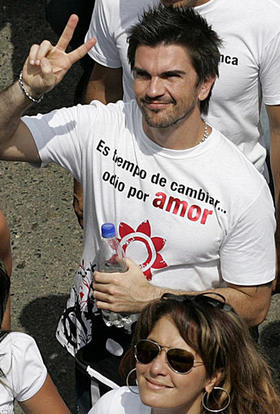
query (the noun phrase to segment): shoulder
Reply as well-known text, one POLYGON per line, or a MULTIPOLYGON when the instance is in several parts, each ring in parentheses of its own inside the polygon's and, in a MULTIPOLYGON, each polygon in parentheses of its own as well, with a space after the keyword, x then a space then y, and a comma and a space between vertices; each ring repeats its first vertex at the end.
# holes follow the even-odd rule
POLYGON ((25 361, 31 361, 38 366, 44 367, 45 368, 40 351, 37 345, 35 340, 29 335, 24 333, 18 332, 10 332, 2 341, 0 344, 0 349, 4 354, 7 352, 11 354, 15 364, 19 363, 23 363, 25 361))
POLYGON ((31 347, 33 351, 35 351, 39 352, 37 345, 35 341, 30 335, 20 332, 9 332, 7 336, 4 337, 0 344, 1 349, 6 349, 4 350, 11 349, 13 353, 13 354, 18 353, 23 355, 26 351, 27 349, 31 347))
POLYGON ((107 11, 111 11, 118 10, 120 5, 120 0, 96 0, 94 8, 95 7, 98 9, 103 9, 107 11))
POLYGON ((91 124, 96 123, 103 123, 105 118, 107 122, 114 122, 114 119, 118 119, 126 116, 127 111, 123 108, 127 105, 121 100, 114 103, 109 103, 106 105, 101 102, 97 100, 93 100, 89 105, 81 105, 79 118, 78 122, 82 119, 82 123, 86 117, 91 124))
POLYGON ((211 148, 211 154, 209 154, 209 168, 214 168, 214 165, 219 165, 219 169, 217 171, 219 174, 219 182, 227 188, 227 192, 230 187, 235 194, 234 190, 238 191, 240 195, 242 194, 246 199, 250 199, 251 196, 254 199, 260 194, 265 187, 268 187, 265 179, 261 173, 256 168, 253 164, 243 153, 237 146, 221 133, 213 128, 213 144, 211 148))
POLYGON ((40 352, 38 348, 34 339, 30 336, 24 333, 18 332, 9 332, 2 340, 0 343, 0 354, 3 358, 1 358, 1 367, 6 375, 8 373, 11 365, 16 366, 18 371, 20 366, 22 366, 31 356, 31 360, 38 361, 40 365, 44 366, 41 356, 40 352))
POLYGON ((273 33, 274 34, 280 32, 279 22, 280 12, 280 2, 277 0, 261 0, 263 1, 247 0, 246 2, 239 0, 237 4, 232 5, 236 15, 241 12, 243 17, 242 21, 252 30, 254 30, 257 39, 259 39, 259 35, 262 34, 268 36, 273 33), (278 22, 278 24, 273 24, 273 22, 278 22))
POLYGON ((127 101, 129 102, 124 102, 120 100, 114 103, 110 103, 106 104, 106 105, 97 100, 93 100, 89 105, 82 105, 81 110, 88 114, 89 120, 94 116, 97 122, 103 122, 102 118, 107 117, 126 118, 136 116, 136 114, 141 117, 140 111, 137 104, 135 100, 127 101))
POLYGON ((26 401, 37 393, 44 383, 47 376, 47 370, 42 359, 42 357, 35 341, 32 337, 24 333, 16 332, 10 332, 3 340, 0 345, 1 367, 5 377, 5 381, 12 390, 14 397, 17 401, 26 401))
POLYGON ((212 126, 212 131, 214 138, 215 136, 215 141, 214 146, 217 151, 217 155, 224 161, 222 165, 226 166, 227 163, 231 168, 231 170, 234 171, 235 165, 245 169, 248 173, 253 175, 258 180, 262 180, 263 176, 258 171, 251 161, 245 156, 241 149, 222 133, 213 127, 212 126))
POLYGON ((248 41, 246 34, 247 33, 254 36, 255 41, 260 41, 262 44, 263 36, 267 37, 269 34, 280 32, 279 20, 280 14, 280 4, 279 0, 264 0, 260 1, 252 0, 236 0, 229 5, 227 0, 218 0, 220 1, 205 2, 207 3, 197 7, 197 11, 205 17, 209 23, 214 25, 214 29, 226 40, 224 37, 233 33, 234 37, 238 34, 239 36, 243 37, 244 41, 248 41), (234 32, 232 32, 232 25, 228 22, 233 22, 234 28, 234 32), (235 32, 238 27, 240 32, 235 32), (222 29, 222 33, 218 31, 222 29), (272 23, 279 22, 276 24, 272 23))
POLYGON ((120 0, 96 0, 95 3, 93 11, 93 15, 96 18, 104 20, 104 19, 108 22, 113 20, 114 21, 119 14, 120 4, 120 0))

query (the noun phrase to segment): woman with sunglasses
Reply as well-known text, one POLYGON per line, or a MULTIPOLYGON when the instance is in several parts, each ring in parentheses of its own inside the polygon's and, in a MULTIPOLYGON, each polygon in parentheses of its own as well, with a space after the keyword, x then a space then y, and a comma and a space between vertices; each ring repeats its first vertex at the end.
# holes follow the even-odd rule
POLYGON ((257 349, 245 324, 219 294, 203 294, 195 296, 184 295, 180 296, 165 294, 161 299, 149 304, 142 312, 137 323, 131 347, 124 358, 122 364, 123 374, 127 375, 127 386, 112 390, 100 398, 88 414, 200 414, 210 413, 239 414, 280 414, 280 398, 273 385, 269 368, 257 349), (137 385, 131 386, 135 381, 135 373, 137 385))

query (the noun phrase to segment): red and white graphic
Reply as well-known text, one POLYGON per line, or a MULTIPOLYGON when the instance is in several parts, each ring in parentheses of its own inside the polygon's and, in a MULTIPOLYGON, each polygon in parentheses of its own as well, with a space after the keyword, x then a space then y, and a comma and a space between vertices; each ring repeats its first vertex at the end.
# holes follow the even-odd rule
POLYGON ((165 244, 166 240, 160 237, 151 237, 151 227, 148 220, 139 225, 136 230, 122 221, 119 226, 120 244, 121 244, 127 257, 131 258, 137 262, 140 266, 148 281, 152 279, 152 269, 160 269, 168 266, 159 252, 162 250, 165 244))

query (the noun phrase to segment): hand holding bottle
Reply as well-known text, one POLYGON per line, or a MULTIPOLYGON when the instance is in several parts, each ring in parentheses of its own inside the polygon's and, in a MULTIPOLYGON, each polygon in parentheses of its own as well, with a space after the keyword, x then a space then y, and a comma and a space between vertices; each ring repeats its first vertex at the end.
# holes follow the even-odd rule
MULTIPOLYGON (((101 228, 102 234, 101 245, 97 257, 97 268, 100 272, 109 273, 123 273, 127 271, 127 265, 126 265, 124 252, 116 236, 115 227, 112 223, 104 223, 101 228)), ((107 326, 115 326, 120 328, 124 327, 128 330, 130 330, 132 323, 137 320, 137 316, 132 314, 117 313, 110 310, 102 309, 102 316, 104 321, 107 326)))
POLYGON ((162 296, 166 291, 165 289, 154 286, 149 282, 147 280, 140 267, 133 261, 127 258, 126 262, 128 269, 125 274, 117 273, 102 273, 97 270, 94 274, 94 281, 93 285, 94 291, 94 296, 97 302, 97 308, 109 310, 116 312, 134 313, 138 313, 151 301, 162 296))

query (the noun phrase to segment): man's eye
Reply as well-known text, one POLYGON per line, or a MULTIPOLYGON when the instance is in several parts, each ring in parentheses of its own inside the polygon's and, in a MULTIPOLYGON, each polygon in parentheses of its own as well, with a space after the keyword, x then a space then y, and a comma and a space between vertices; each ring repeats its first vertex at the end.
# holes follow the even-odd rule
POLYGON ((149 75, 147 73, 143 72, 136 72, 134 76, 135 78, 142 79, 149 79, 149 75))
POLYGON ((177 73, 167 73, 162 76, 166 79, 178 78, 181 76, 177 73))

